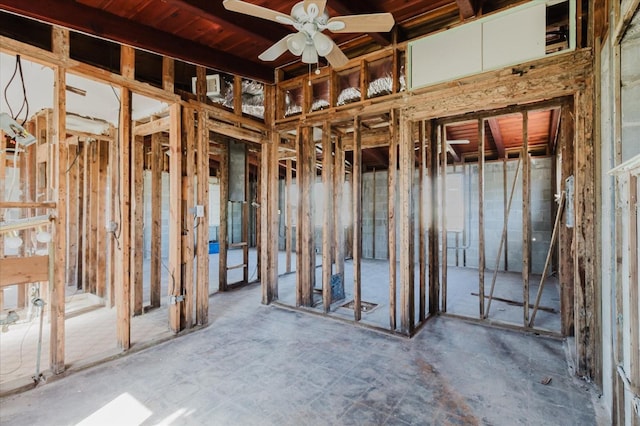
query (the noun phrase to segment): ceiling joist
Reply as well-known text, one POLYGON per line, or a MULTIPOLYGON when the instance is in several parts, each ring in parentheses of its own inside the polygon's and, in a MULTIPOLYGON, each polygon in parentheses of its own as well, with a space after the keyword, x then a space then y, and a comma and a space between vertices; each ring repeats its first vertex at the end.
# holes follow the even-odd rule
POLYGON ((0 9, 42 21, 138 48, 233 74, 243 75, 260 81, 272 83, 275 77, 271 68, 225 52, 174 36, 151 27, 143 25, 109 13, 96 13, 95 9, 70 0, 32 0, 28 2, 21 0, 0 0, 0 9))

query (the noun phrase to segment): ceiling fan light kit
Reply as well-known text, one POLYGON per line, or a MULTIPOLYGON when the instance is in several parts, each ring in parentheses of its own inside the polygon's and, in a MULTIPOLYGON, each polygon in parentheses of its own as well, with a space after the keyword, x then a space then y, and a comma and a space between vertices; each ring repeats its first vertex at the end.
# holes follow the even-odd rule
POLYGON ((263 52, 259 57, 262 61, 274 61, 288 50, 295 56, 300 56, 302 62, 310 64, 317 63, 320 56, 325 57, 333 67, 342 67, 348 62, 348 58, 330 37, 322 33, 325 29, 335 33, 380 32, 389 32, 394 24, 394 17, 389 13, 380 13, 334 17, 330 19, 326 9, 326 0, 308 0, 299 2, 294 5, 289 16, 270 9, 240 0, 224 0, 223 5, 228 10, 292 26, 299 32, 288 35, 263 52))

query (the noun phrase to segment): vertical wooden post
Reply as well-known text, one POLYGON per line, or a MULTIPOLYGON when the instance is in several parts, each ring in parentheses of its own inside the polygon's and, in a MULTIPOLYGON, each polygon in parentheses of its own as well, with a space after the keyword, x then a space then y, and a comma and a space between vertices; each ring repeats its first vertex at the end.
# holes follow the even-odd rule
POLYGON ((210 171, 209 166, 209 131, 206 124, 207 118, 207 114, 202 108, 198 113, 197 154, 197 204, 202 205, 204 209, 204 216, 198 218, 197 239, 197 271, 196 294, 196 324, 203 325, 208 323, 209 295, 209 254, 208 250, 209 230, 209 175, 210 171))
MULTIPOLYGON (((428 122, 429 142, 429 151, 428 160, 430 207, 429 236, 429 312, 432 316, 440 310, 440 281, 439 266, 440 262, 439 247, 439 220, 438 183, 438 152, 440 132, 439 127, 433 120, 428 122)), ((442 311, 446 313, 446 301, 443 299, 442 311)))
MULTIPOLYGON (((57 158, 55 172, 57 183, 56 197, 57 207, 57 214, 54 222, 53 275, 53 283, 50 283, 50 366, 53 374, 61 374, 65 369, 65 303, 67 235, 66 231, 67 215, 66 206, 68 202, 68 191, 66 179, 66 171, 68 167, 68 145, 66 141, 66 69, 57 65, 54 69, 54 89, 53 130, 53 143, 57 149, 55 154, 57 158)), ((53 27, 52 34, 53 51, 64 58, 68 58, 69 50, 69 32, 58 27, 53 27)))
POLYGON ((184 307, 184 294, 182 282, 182 233, 183 229, 182 216, 182 158, 181 123, 181 105, 177 103, 170 106, 170 120, 169 143, 170 157, 169 164, 170 198, 169 221, 169 316, 169 327, 175 334, 183 329, 184 307))
POLYGON ((426 251, 427 250, 426 233, 427 224, 426 221, 426 198, 425 194, 426 186, 426 168, 427 164, 426 153, 426 145, 428 134, 425 130, 425 121, 420 121, 419 124, 419 177, 418 200, 419 230, 419 322, 423 322, 426 317, 426 300, 427 274, 426 270, 427 266, 426 251))
POLYGON ((223 148, 220 157, 219 174, 220 196, 220 215, 219 238, 219 291, 227 291, 227 264, 228 234, 229 178, 229 161, 230 151, 228 141, 221 145, 223 148))
MULTIPOLYGON (((268 190, 268 215, 269 229, 278 235, 279 222, 280 218, 279 209, 279 197, 278 193, 279 183, 279 155, 278 157, 280 137, 278 133, 273 132, 271 136, 271 143, 269 147, 270 152, 268 190)), ((269 255, 268 260, 269 262, 267 270, 270 290, 272 300, 278 300, 278 259, 279 243, 277 238, 272 238, 269 233, 269 243, 267 247, 269 255)), ((273 100, 270 104, 275 105, 275 89, 271 87, 268 93, 269 99, 273 100)))
POLYGON ((354 117, 353 148, 352 178, 353 216, 353 267, 354 289, 354 320, 358 322, 361 318, 361 281, 362 275, 361 268, 362 246, 362 168, 361 121, 360 116, 354 117))
POLYGON ((160 133, 154 133, 151 137, 151 220, 150 265, 150 306, 157 309, 161 304, 161 278, 162 266, 161 264, 162 252, 162 171, 164 167, 164 157, 161 144, 160 133))
POLYGON ((78 287, 90 292, 89 276, 90 262, 91 264, 90 255, 90 204, 91 158, 91 154, 92 145, 85 139, 83 143, 83 148, 81 164, 82 168, 80 172, 82 175, 82 186, 80 190, 82 193, 82 209, 81 236, 81 264, 79 277, 80 281, 78 287))
POLYGON ((401 331, 405 334, 409 335, 413 332, 415 324, 414 287, 414 230, 412 194, 413 174, 415 167, 414 145, 411 130, 412 122, 400 116, 399 137, 400 171, 399 175, 400 235, 400 279, 401 289, 400 294, 401 316, 401 331))
MULTIPOLYGON (((568 211, 565 211, 559 232, 559 242, 558 246, 559 254, 559 270, 560 292, 561 331, 563 336, 573 335, 574 325, 574 286, 573 277, 574 270, 573 263, 573 228, 567 227, 568 211)), ((561 176, 561 185, 562 191, 566 191, 566 179, 574 174, 574 132, 573 101, 563 105, 561 110, 560 127, 561 176)))
POLYGON ((84 238, 87 240, 88 256, 85 266, 87 273, 87 280, 85 290, 97 295, 97 234, 98 230, 97 219, 98 221, 99 197, 98 185, 99 177, 98 148, 98 141, 92 140, 89 144, 89 161, 87 164, 89 168, 88 181, 88 204, 89 208, 87 218, 87 234, 84 238))
POLYGON ((108 204, 107 193, 106 195, 108 175, 109 151, 109 141, 103 140, 97 141, 97 160, 98 176, 97 180, 98 194, 97 202, 98 208, 96 221, 97 229, 96 252, 97 257, 96 262, 96 294, 103 299, 107 296, 107 262, 106 213, 108 204))
MULTIPOLYGON (((183 108, 182 112, 183 146, 182 190, 182 207, 181 211, 183 220, 182 250, 182 285, 185 298, 182 314, 184 318, 183 326, 189 328, 193 325, 194 309, 194 254, 195 232, 194 226, 195 210, 195 192, 193 187, 195 180, 195 170, 196 166, 195 151, 196 140, 194 114, 195 110, 191 108, 183 108)), ((201 249, 208 251, 208 245, 201 249)))
POLYGON ((523 113, 523 174, 522 191, 523 239, 522 243, 523 257, 522 273, 523 285, 523 312, 524 326, 527 327, 529 323, 529 290, 531 251, 531 222, 530 199, 530 158, 528 150, 528 113, 525 109, 523 113))
POLYGON ((169 57, 163 56, 162 61, 162 86, 163 90, 173 93, 174 91, 175 69, 175 65, 173 59, 169 57))
POLYGON ((312 139, 312 129, 308 127, 299 128, 300 136, 298 140, 298 153, 297 182, 299 191, 298 204, 298 216, 297 237, 298 241, 297 264, 297 276, 298 296, 297 305, 302 306, 313 306, 313 292, 315 277, 315 262, 313 209, 313 185, 315 178, 315 146, 312 139))
POLYGON ((325 120, 322 130, 322 151, 323 155, 322 160, 323 204, 323 219, 322 242, 322 283, 323 305, 325 313, 329 313, 332 300, 332 291, 331 287, 332 275, 332 262, 333 220, 334 211, 333 207, 334 193, 333 191, 334 187, 332 146, 331 127, 329 122, 325 120))
POLYGON ((132 196, 131 213, 131 239, 132 249, 130 277, 131 283, 131 305, 133 315, 141 315, 143 312, 143 261, 144 257, 143 248, 144 235, 143 234, 144 206, 143 187, 144 141, 142 136, 137 136, 133 138, 131 154, 131 192, 132 196))
POLYGON ((388 246, 389 268, 389 313, 390 329, 394 331, 397 327, 396 317, 397 317, 396 295, 397 289, 397 243, 396 220, 396 209, 398 170, 398 139, 399 135, 397 109, 392 109, 390 113, 390 130, 389 148, 388 187, 388 246))
POLYGON ((442 213, 441 217, 442 241, 442 271, 441 275, 442 303, 442 308, 446 313, 447 305, 447 288, 448 284, 447 280, 448 266, 448 241, 447 218, 447 167, 448 159, 446 127, 441 125, 441 130, 439 133, 439 138, 441 157, 441 199, 440 203, 442 213))
MULTIPOLYGON (((81 200, 78 194, 79 157, 80 151, 79 141, 76 138, 76 143, 68 145, 69 153, 69 168, 67 184, 69 197, 68 202, 68 227, 68 249, 67 254, 68 274, 67 278, 69 287, 77 288, 78 282, 78 258, 79 252, 78 248, 79 234, 78 224, 79 206, 79 200, 81 200)), ((34 187, 35 180, 31 181, 27 178, 24 182, 29 182, 30 188, 34 187)), ((35 150, 28 151, 35 153, 35 150)), ((30 198, 35 201, 34 197, 30 198)))
MULTIPOLYGON (((114 229, 114 225, 119 227, 120 202, 119 193, 119 150, 120 142, 118 139, 120 129, 111 129, 111 135, 116 142, 112 142, 109 147, 109 180, 110 194, 109 198, 110 202, 109 210, 110 224, 110 235, 108 239, 109 263, 108 295, 109 301, 108 306, 112 308, 115 306, 116 288, 115 282, 119 279, 119 268, 122 264, 119 260, 119 242, 116 237, 119 233, 121 229, 114 229)), ((84 163, 83 156, 80 156, 80 189, 82 185, 83 176, 82 171, 85 168, 84 163)), ((82 225, 84 213, 81 208, 80 223, 82 225)), ((82 265, 79 265, 79 276, 81 276, 81 269, 82 265)), ((80 235, 81 243, 84 241, 84 237, 80 235)), ((81 255, 78 261, 82 261, 81 255)), ((86 150, 85 146, 82 150, 86 150)))
POLYGON ((485 235, 484 212, 484 176, 485 154, 485 127, 483 119, 478 119, 478 183, 479 215, 479 228, 478 232, 479 238, 479 259, 478 263, 479 279, 479 316, 482 320, 485 316, 485 267, 486 263, 485 252, 485 235))
MULTIPOLYGON (((290 274, 291 270, 292 235, 292 224, 293 206, 291 201, 292 179, 292 161, 288 159, 286 160, 285 183, 285 194, 284 196, 286 209, 285 213, 286 217, 285 219, 286 223, 285 228, 285 240, 286 272, 290 274)), ((264 167, 268 167, 266 163, 264 167)))
MULTIPOLYGON (((243 282, 248 284, 249 278, 249 226, 250 200, 249 195, 250 191, 250 187, 249 183, 250 179, 249 157, 249 151, 246 145, 244 147, 244 170, 245 168, 244 177, 244 201, 241 205, 242 216, 241 229, 241 240, 243 243, 242 249, 243 257, 243 282)), ((276 231, 275 235, 278 235, 276 231)))
POLYGON ((334 247, 335 273, 341 276, 342 285, 344 286, 345 239, 343 220, 343 209, 345 173, 345 166, 343 142, 341 137, 337 136, 335 141, 334 154, 334 221, 334 247))
MULTIPOLYGON (((122 88, 120 93, 119 146, 119 188, 120 192, 119 227, 119 261, 118 276, 115 281, 117 320, 117 341, 120 348, 127 351, 130 347, 131 321, 130 317, 131 307, 131 278, 130 274, 131 260, 131 160, 132 138, 132 92, 126 88, 122 88)), ((126 46, 121 46, 121 72, 124 77, 134 78, 135 52, 133 48, 126 46)))
POLYGON ((270 154, 271 152, 267 143, 261 144, 260 185, 261 190, 260 199, 260 220, 261 224, 260 245, 261 249, 260 254, 261 260, 260 265, 261 269, 260 278, 261 276, 262 304, 269 304, 273 299, 271 292, 271 288, 269 284, 269 257, 271 254, 269 248, 270 246, 269 241, 271 237, 271 231, 269 227, 269 200, 270 154))

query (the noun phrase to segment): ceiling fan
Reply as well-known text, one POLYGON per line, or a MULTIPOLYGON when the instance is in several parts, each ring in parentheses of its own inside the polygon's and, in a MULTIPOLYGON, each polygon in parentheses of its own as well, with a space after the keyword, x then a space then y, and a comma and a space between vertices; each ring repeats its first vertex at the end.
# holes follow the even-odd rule
POLYGON ((289 34, 259 55, 260 60, 272 62, 288 50, 293 54, 301 57, 302 62, 310 64, 317 63, 319 56, 325 57, 333 67, 341 67, 347 63, 348 59, 332 39, 321 32, 326 29, 335 33, 378 32, 389 32, 394 24, 393 14, 387 13, 380 13, 344 16, 329 18, 325 8, 327 0, 309 0, 298 2, 293 6, 290 16, 261 6, 238 0, 224 0, 223 5, 228 10, 292 26, 299 32, 293 34, 289 34))

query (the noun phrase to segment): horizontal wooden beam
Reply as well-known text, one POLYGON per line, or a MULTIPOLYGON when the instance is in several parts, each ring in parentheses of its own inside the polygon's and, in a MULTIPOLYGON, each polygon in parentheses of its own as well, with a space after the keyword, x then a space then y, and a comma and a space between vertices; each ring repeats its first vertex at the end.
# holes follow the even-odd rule
POLYGON ((3 273, 0 273, 0 287, 10 286, 11 285, 45 281, 49 281, 49 256, 32 256, 28 257, 12 257, 0 259, 0 269, 3 273))
POLYGON ((263 134, 229 124, 215 121, 207 123, 209 130, 232 138, 258 143, 268 142, 268 139, 263 134))
POLYGON ((0 201, 0 208, 49 208, 54 209, 58 206, 56 202, 32 202, 10 201, 0 201))
POLYGON ((170 124, 170 117, 168 116, 159 119, 150 121, 146 123, 135 126, 133 132, 134 136, 144 136, 165 131, 169 132, 170 124))
POLYGON ((211 47, 189 41, 141 23, 137 23, 110 13, 70 0, 31 0, 27 2, 20 0, 0 0, 0 9, 31 18, 110 40, 185 61, 266 82, 274 82, 274 72, 271 68, 211 47))

